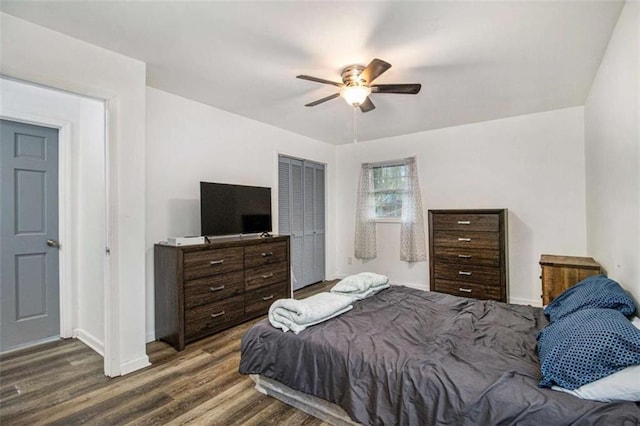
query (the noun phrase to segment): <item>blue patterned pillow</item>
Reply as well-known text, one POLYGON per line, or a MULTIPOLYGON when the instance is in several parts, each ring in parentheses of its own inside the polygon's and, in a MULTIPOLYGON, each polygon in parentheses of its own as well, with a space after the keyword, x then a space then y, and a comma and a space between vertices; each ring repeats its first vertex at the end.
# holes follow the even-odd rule
POLYGON ((587 278, 574 286, 569 288, 552 301, 544 310, 545 315, 549 316, 551 322, 557 321, 564 316, 585 308, 606 308, 618 310, 624 315, 628 317, 632 315, 636 309, 633 301, 626 293, 618 283, 610 279, 604 275, 595 275, 587 278))
POLYGON ((550 324, 538 333, 538 354, 540 361, 542 379, 538 386, 549 387, 556 385, 571 390, 614 373, 628 366, 640 364, 640 332, 621 312, 611 309, 583 309, 550 324))

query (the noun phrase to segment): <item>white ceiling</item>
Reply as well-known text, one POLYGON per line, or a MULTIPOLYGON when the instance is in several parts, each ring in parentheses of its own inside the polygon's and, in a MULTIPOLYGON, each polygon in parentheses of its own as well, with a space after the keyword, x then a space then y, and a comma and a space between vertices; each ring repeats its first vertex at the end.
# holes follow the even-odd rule
POLYGON ((300 73, 337 81, 343 67, 355 63, 365 65, 376 56, 394 65, 374 83, 422 83, 422 90, 418 95, 372 94, 377 109, 357 116, 358 139, 362 141, 584 104, 604 51, 624 2, 612 1, 534 1, 344 2, 270 1, 248 2, 179 1, 111 2, 37 1, 31 2, 1 0, 0 10, 147 63, 147 85, 334 145, 352 142, 353 109, 340 98, 309 108, 303 105, 336 92, 337 88, 294 78, 300 73))

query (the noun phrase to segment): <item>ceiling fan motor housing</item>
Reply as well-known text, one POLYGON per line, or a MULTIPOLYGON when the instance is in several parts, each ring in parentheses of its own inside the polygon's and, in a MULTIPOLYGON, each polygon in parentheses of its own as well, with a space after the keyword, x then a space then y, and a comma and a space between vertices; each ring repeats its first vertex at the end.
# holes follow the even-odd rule
POLYGON ((360 65, 351 65, 343 69, 341 76, 343 83, 347 86, 368 85, 369 82, 367 82, 359 78, 361 74, 365 67, 360 65))

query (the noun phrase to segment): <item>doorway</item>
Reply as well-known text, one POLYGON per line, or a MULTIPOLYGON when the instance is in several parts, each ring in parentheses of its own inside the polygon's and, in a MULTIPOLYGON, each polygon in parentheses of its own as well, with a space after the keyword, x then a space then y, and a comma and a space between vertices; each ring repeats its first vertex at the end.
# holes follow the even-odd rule
POLYGON ((325 164, 280 155, 278 163, 278 186, 279 234, 290 236, 290 243, 291 261, 293 273, 292 281, 294 290, 325 280, 325 164))
POLYGON ((2 77, 1 86, 3 101, 0 105, 0 116, 5 120, 29 126, 55 128, 58 132, 58 239, 51 237, 53 246, 59 240, 59 316, 58 331, 61 338, 76 337, 101 355, 105 354, 105 287, 108 259, 105 254, 106 238, 106 182, 107 176, 106 159, 106 105, 104 101, 2 77))
POLYGON ((0 264, 1 268, 0 307, 2 314, 0 322, 0 353, 56 338, 60 336, 58 200, 58 130, 50 128, 4 120, 0 120, 0 197, 1 201, 0 218, 0 264))

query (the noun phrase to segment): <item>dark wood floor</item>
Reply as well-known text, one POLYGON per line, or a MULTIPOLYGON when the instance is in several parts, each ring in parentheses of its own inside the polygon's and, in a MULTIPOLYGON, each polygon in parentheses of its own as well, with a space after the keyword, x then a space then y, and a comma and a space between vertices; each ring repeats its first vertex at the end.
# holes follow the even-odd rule
MULTIPOLYGON (((325 425, 321 421, 255 390, 251 379, 238 373, 240 341, 242 334, 262 317, 189 345, 183 352, 177 352, 167 344, 160 342, 149 343, 146 350, 153 365, 124 377, 108 378, 103 375, 103 358, 76 339, 61 340, 0 356, 0 425, 26 425, 49 424, 61 425, 84 424, 117 425, 203 424, 210 425, 325 425)), ((336 282, 326 282, 311 286, 296 292, 296 297, 306 297, 321 291, 327 291, 336 282)))

